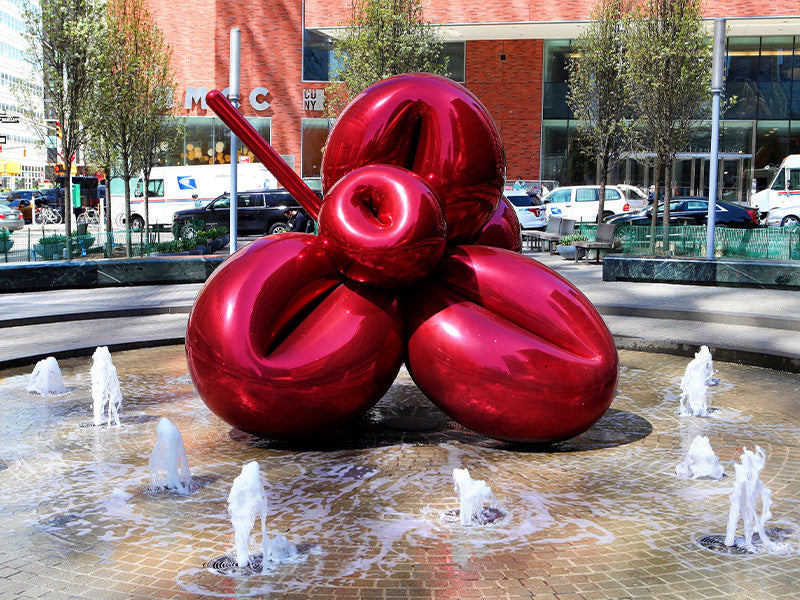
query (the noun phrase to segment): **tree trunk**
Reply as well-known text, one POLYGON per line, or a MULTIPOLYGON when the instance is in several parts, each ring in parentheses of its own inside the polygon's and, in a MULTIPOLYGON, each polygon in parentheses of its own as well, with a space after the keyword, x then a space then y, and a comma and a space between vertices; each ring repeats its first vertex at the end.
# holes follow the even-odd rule
POLYGON ((659 204, 660 186, 663 170, 663 163, 658 155, 655 162, 655 175, 653 201, 651 217, 649 253, 654 255, 656 247, 656 240, 657 220, 658 216, 657 209, 659 204))
POLYGON ((71 153, 64 152, 64 164, 63 162, 65 176, 64 191, 64 218, 66 241, 67 257, 71 258, 72 226, 72 215, 73 217, 72 205, 71 167, 72 167, 71 153))
POLYGON ((671 158, 666 161, 665 168, 665 192, 664 196, 665 200, 665 204, 663 216, 663 240, 662 244, 664 254, 667 254, 669 250, 669 236, 670 214, 669 209, 672 196, 672 160, 671 158))
POLYGON ((150 231, 149 222, 149 173, 145 173, 143 180, 144 217, 145 247, 145 253, 149 256, 150 237, 149 235, 150 231))
POLYGON ((598 212, 596 220, 597 224, 603 223, 604 206, 606 194, 606 188, 608 176, 609 159, 606 153, 601 160, 600 169, 599 186, 600 184, 599 195, 598 212))
POLYGON ((131 214, 131 207, 130 188, 131 174, 128 165, 129 162, 126 156, 123 156, 123 178, 125 186, 125 209, 126 245, 126 257, 130 258, 132 254, 131 214))
POLYGON ((111 257, 113 250, 113 230, 111 216, 111 202, 110 198, 111 176, 110 164, 103 167, 106 175, 106 182, 105 197, 103 200, 105 209, 104 214, 106 234, 105 246, 106 248, 106 256, 111 257))

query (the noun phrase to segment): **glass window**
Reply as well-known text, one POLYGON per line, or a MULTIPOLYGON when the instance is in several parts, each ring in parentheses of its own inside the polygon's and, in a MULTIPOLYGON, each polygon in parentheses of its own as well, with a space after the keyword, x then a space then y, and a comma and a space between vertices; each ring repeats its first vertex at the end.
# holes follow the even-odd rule
POLYGON ((544 119, 567 119, 575 117, 570 110, 566 100, 568 91, 568 83, 550 83, 546 82, 542 84, 543 86, 543 104, 542 111, 544 119))
POLYGON ((788 153, 789 129, 789 123, 786 121, 759 121, 757 126, 755 156, 755 168, 762 168, 769 164, 779 165, 788 153))
POLYGON ((782 168, 777 174, 775 178, 770 187, 774 190, 785 190, 785 172, 782 168))
MULTIPOLYGON (((227 193, 217 199, 212 203, 214 209, 228 209, 230 206, 230 197, 227 193)), ((237 197, 237 205, 238 203, 238 195, 237 197)))
POLYGON ((685 206, 683 210, 707 210, 708 208, 707 202, 693 200, 686 202, 685 206))
POLYGON ((567 151, 569 143, 568 138, 568 121, 551 121, 543 120, 542 125, 541 175, 543 179, 554 180, 558 182, 564 182, 567 151))
POLYGON ((758 119, 789 119, 791 100, 792 84, 785 82, 758 82, 759 94, 759 98, 758 119))
POLYGON ((323 149, 327 139, 331 124, 328 119, 316 118, 303 118, 301 121, 301 174, 303 178, 317 178, 321 177, 321 166, 323 149))
POLYGON ((545 60, 543 78, 544 82, 565 83, 568 81, 568 63, 570 51, 570 40, 549 40, 544 42, 544 58, 545 60))
POLYGON ((621 195, 618 191, 614 189, 610 189, 606 188, 606 194, 605 199, 608 200, 617 200, 621 199, 621 195))
POLYGON ((760 59, 759 64, 758 80, 762 82, 790 82, 792 79, 793 57, 793 39, 790 35, 785 37, 765 37, 761 39, 760 59))
POLYGON ((722 137, 720 146, 721 152, 730 153, 739 152, 749 154, 751 150, 753 125, 752 121, 746 122, 725 121, 721 125, 722 133, 722 137))
POLYGON ((800 190, 800 170, 794 169, 789 171, 788 190, 800 190))
POLYGON ((211 158, 213 155, 212 145, 213 141, 213 124, 211 118, 203 117, 187 117, 185 127, 185 137, 183 157, 183 164, 188 165, 210 164, 211 158))
POLYGON ((745 81, 749 82, 758 80, 759 66, 760 37, 732 37, 727 40, 728 47, 727 51, 726 82, 740 82, 745 81))
POLYGON ((465 42, 446 42, 443 47, 440 57, 442 60, 447 59, 447 76, 457 82, 465 82, 465 42))
POLYGON ((303 80, 308 81, 330 81, 331 66, 334 62, 333 53, 333 43, 331 38, 321 33, 305 29, 303 39, 303 80))
POLYGON ((575 198, 577 202, 585 202, 598 201, 599 190, 595 189, 577 189, 576 192, 576 198, 575 198))
POLYGON ((547 202, 560 203, 565 203, 571 200, 571 189, 565 189, 563 190, 557 190, 550 195, 547 202))

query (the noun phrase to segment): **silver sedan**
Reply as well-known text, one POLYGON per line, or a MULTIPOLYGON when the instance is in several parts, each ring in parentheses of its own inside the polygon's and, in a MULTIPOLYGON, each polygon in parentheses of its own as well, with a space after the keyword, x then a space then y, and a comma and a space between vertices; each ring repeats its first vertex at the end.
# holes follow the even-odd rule
POLYGON ((0 229, 6 229, 10 231, 18 230, 23 228, 24 222, 22 214, 18 211, 0 203, 0 229))

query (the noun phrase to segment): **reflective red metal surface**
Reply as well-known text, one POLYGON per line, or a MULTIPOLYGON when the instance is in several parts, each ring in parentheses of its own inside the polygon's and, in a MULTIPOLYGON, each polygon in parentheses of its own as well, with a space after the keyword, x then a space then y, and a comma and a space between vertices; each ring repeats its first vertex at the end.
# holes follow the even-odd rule
POLYGON ((200 396, 215 414, 243 431, 276 438, 303 437, 358 416, 374 404, 392 384, 404 355, 403 323, 399 303, 392 294, 346 282, 332 266, 318 237, 307 234, 283 234, 262 238, 239 251, 214 272, 196 299, 187 327, 186 344, 189 369, 200 396))
POLYGON ((508 249, 519 253, 522 248, 520 230, 520 224, 515 210, 512 204, 502 195, 497 208, 482 230, 476 244, 508 249))
POLYGON ((389 165, 370 165, 350 172, 340 179, 328 193, 320 213, 319 231, 326 253, 337 268, 350 279, 385 287, 399 287, 421 280, 437 265, 444 250, 446 229, 443 212, 435 195, 421 177, 403 168, 389 165))
POLYGON ((612 401, 616 387, 618 358, 612 337, 594 307, 572 284, 537 262, 510 251, 482 246, 459 246, 443 259, 436 271, 409 300, 408 367, 416 384, 433 402, 461 424, 494 438, 525 442, 545 442, 569 438, 584 431, 600 418, 612 401))
POLYGON ((443 204, 447 226, 448 242, 472 242, 494 211, 502 191, 505 179, 505 158, 499 134, 490 114, 474 95, 448 78, 427 74, 414 74, 393 77, 373 85, 353 100, 339 117, 327 140, 322 163, 322 185, 325 193, 340 179, 352 170, 370 164, 387 164, 401 166, 415 172, 425 180, 443 204))
POLYGON ((448 79, 425 75, 409 75, 382 81, 358 96, 339 118, 328 141, 323 162, 324 201, 320 209, 315 196, 288 167, 272 164, 281 159, 221 96, 209 96, 209 103, 255 153, 314 216, 319 209, 320 235, 286 234, 264 238, 239 251, 216 271, 198 295, 189 320, 186 343, 190 373, 201 396, 212 411, 241 430, 276 438, 306 436, 357 416, 379 399, 390 386, 405 356, 414 380, 428 397, 459 422, 490 437, 523 442, 546 442, 576 436, 597 421, 613 399, 617 377, 617 353, 609 333, 595 309, 573 285, 538 263, 510 250, 520 250, 519 225, 512 207, 500 198, 504 172, 503 149, 491 118, 474 96, 448 79), (481 245, 456 245, 457 241, 479 239, 481 245))

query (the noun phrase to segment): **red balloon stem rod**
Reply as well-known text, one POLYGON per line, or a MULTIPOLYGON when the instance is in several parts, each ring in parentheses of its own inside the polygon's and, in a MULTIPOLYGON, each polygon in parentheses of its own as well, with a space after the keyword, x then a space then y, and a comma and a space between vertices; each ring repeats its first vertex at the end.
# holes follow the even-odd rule
POLYGON ((220 91, 212 90, 207 94, 206 99, 208 105, 231 130, 253 153, 256 157, 276 178, 279 183, 291 194, 313 219, 317 220, 321 205, 321 200, 236 109, 220 91))

